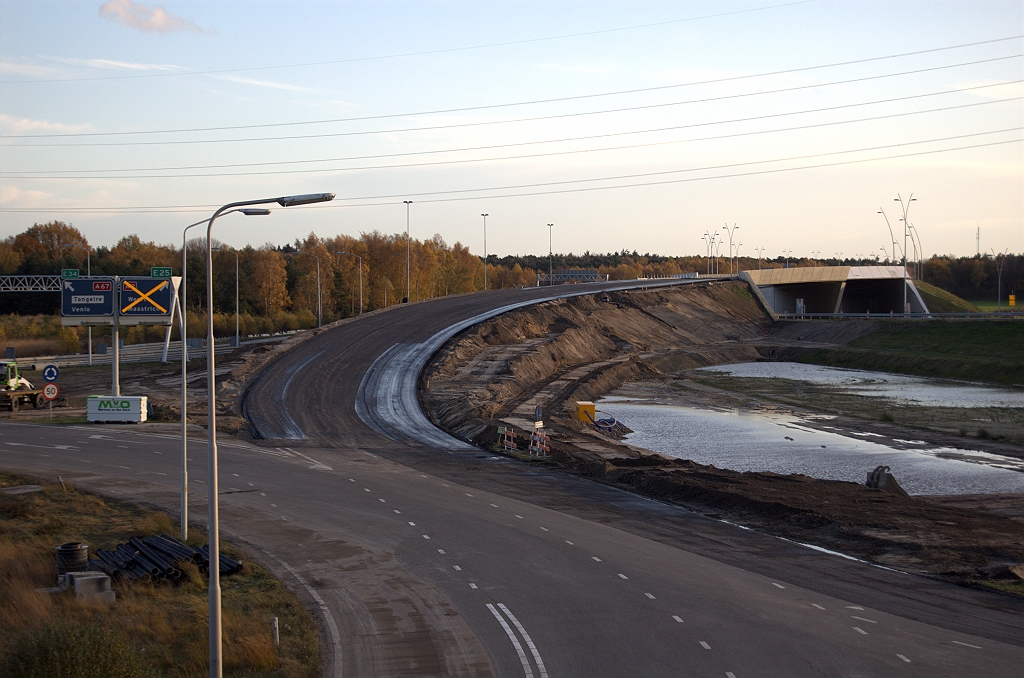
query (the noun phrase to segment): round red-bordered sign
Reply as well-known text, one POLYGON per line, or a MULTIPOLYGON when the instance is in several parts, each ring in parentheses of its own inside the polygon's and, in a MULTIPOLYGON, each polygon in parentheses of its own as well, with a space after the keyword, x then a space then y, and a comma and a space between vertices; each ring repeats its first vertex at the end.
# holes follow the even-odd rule
POLYGON ((57 399, 59 395, 59 389, 57 384, 53 382, 50 382, 45 384, 42 390, 44 398, 50 401, 57 399))

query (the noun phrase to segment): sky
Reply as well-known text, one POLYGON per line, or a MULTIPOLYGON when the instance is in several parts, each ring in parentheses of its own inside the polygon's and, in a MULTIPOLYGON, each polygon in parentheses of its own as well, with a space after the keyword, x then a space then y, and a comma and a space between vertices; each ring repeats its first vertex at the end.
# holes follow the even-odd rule
POLYGON ((974 255, 979 227, 981 250, 1024 252, 1024 64, 1024 4, 1013 2, 762 0, 755 2, 179 2, 0 0, 0 239, 53 219, 75 224, 94 246, 111 246, 129 232, 159 243, 180 243, 182 229, 229 202, 317 192, 337 193, 333 203, 274 210, 268 217, 227 216, 215 224, 215 237, 232 246, 290 243, 313 232, 324 237, 373 231, 410 233, 419 240, 437 235, 483 254, 485 212, 488 254, 545 254, 550 243, 555 252, 639 251, 668 255, 706 254, 705 234, 736 224, 733 243, 742 256, 882 257, 893 248, 887 220, 902 247, 901 196, 925 254, 974 255))

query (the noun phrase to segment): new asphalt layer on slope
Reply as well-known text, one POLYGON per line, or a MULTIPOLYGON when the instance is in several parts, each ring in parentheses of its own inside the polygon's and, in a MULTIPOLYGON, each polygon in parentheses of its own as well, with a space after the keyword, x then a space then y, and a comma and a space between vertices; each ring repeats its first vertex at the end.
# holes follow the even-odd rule
MULTIPOLYGON (((394 422, 366 424, 355 409, 369 367, 396 345, 420 345, 450 326, 493 309, 544 295, 548 290, 517 290, 442 299, 377 313, 320 334, 276 359, 247 392, 246 410, 263 441, 220 440, 221 525, 304 595, 323 621, 326 675, 585 676, 1015 676, 1024 658, 1024 605, 1017 599, 957 587, 827 554, 564 474, 548 471, 462 445, 445 446, 435 432, 393 431, 394 422)), ((68 477, 83 487, 176 510, 181 446, 173 427, 4 425, 3 466, 18 471, 68 477)), ((205 446, 198 431, 190 446, 193 518, 201 521, 205 506, 205 446)), ((377 385, 373 393, 403 393, 377 385)), ((408 402, 383 410, 402 412, 408 402)))

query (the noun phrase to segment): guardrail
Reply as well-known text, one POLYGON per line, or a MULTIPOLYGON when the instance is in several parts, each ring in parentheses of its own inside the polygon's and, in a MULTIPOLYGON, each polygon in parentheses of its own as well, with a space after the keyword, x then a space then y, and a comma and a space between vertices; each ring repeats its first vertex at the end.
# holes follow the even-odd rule
POLYGON ((1016 311, 1012 312, 1005 311, 1001 312, 932 313, 813 313, 778 313, 778 319, 783 320, 850 320, 859 319, 878 320, 897 319, 920 320, 949 319, 990 319, 1013 320, 1024 319, 1024 312, 1016 311))
MULTIPOLYGON (((87 353, 16 358, 19 369, 35 369, 49 363, 55 364, 59 367, 74 367, 87 366, 90 360, 87 353)), ((163 355, 163 342, 121 346, 120 363, 160 362, 163 355)), ((293 332, 240 342, 241 346, 279 341, 294 333, 293 332)), ((93 353, 92 365, 111 365, 114 353, 109 347, 106 354, 93 353)), ((181 362, 181 341, 171 341, 168 353, 168 362, 181 362)), ((207 359, 207 350, 205 346, 198 347, 190 345, 188 349, 189 360, 207 359)), ((224 355, 236 349, 227 341, 215 343, 214 355, 224 355)))

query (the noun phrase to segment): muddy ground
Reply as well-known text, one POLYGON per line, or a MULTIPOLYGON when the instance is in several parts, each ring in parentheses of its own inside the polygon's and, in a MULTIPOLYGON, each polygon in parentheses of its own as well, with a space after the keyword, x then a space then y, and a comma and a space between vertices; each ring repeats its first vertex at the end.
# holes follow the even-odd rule
POLYGON ((721 363, 790 358, 810 348, 839 347, 874 330, 875 324, 862 322, 773 325, 744 287, 734 283, 668 290, 606 294, 552 302, 504 315, 457 335, 429 364, 422 379, 424 408, 439 426, 500 452, 499 426, 518 432, 517 448, 506 453, 784 537, 862 558, 882 565, 1024 595, 1024 495, 979 495, 967 497, 906 497, 858 484, 771 473, 741 473, 663 456, 625 444, 622 431, 604 432, 573 417, 576 400, 593 400, 616 389, 653 391, 702 406, 787 408, 799 412, 826 412, 859 431, 878 430, 893 438, 913 437, 937 444, 1022 456, 1022 447, 1015 442, 1022 429, 1022 412, 935 412, 936 408, 895 408, 804 388, 798 394, 767 382, 706 375, 693 379, 692 368, 721 363), (539 404, 550 440, 550 457, 529 456, 528 437, 539 404), (988 418, 983 436, 975 419, 988 418))

